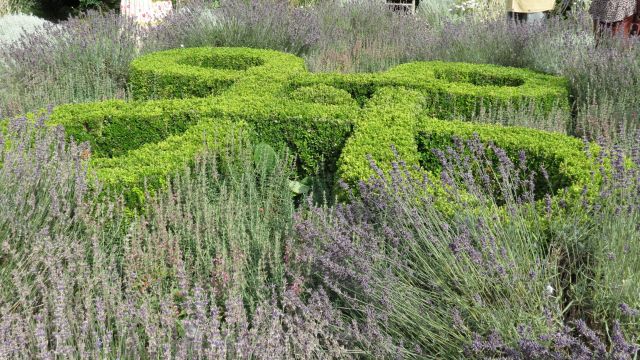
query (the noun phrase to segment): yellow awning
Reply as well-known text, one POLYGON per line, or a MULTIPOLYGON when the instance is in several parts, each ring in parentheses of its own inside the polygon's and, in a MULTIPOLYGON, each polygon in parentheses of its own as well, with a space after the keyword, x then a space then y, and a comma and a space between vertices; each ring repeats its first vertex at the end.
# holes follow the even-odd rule
POLYGON ((553 9, 555 4, 555 0, 507 0, 507 11, 517 12, 522 13, 530 13, 546 11, 553 9))

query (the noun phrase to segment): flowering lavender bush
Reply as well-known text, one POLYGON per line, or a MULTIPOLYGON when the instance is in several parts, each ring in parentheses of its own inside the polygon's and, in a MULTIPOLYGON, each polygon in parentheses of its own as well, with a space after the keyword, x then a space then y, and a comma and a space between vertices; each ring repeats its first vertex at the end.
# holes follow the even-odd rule
POLYGON ((419 18, 391 12, 383 1, 367 1, 355 0, 343 4, 338 1, 331 1, 319 5, 316 10, 320 19, 319 34, 319 40, 304 58, 312 71, 367 72, 384 70, 394 65, 416 59, 421 52, 425 50, 424 45, 430 41, 431 35, 428 30, 429 25, 419 18))
POLYGON ((255 162, 249 146, 241 142, 226 152, 205 154, 194 166, 172 176, 166 191, 146 200, 142 213, 132 213, 115 194, 100 197, 101 187, 88 170, 90 148, 67 140, 62 129, 47 129, 41 112, 1 123, 0 148, 0 358, 351 358, 398 358, 631 359, 640 357, 640 279, 640 152, 635 131, 638 127, 640 63, 637 43, 612 38, 594 46, 589 18, 581 11, 535 24, 516 24, 484 17, 482 21, 424 9, 416 17, 389 13, 381 1, 324 2, 298 9, 282 1, 222 2, 219 7, 195 2, 172 13, 163 22, 146 30, 116 14, 89 13, 56 26, 51 25, 0 49, 0 117, 36 110, 50 104, 126 97, 129 61, 144 52, 183 46, 219 45, 273 48, 303 55, 312 71, 380 71, 398 63, 419 60, 461 61, 523 67, 566 76, 570 82, 574 116, 570 124, 531 109, 484 109, 469 120, 538 127, 601 140, 599 182, 578 198, 557 192, 553 196, 537 193, 534 179, 544 178, 546 170, 526 168, 526 154, 512 162, 500 148, 472 139, 435 154, 442 164, 438 177, 405 166, 399 159, 385 175, 372 163, 379 176, 345 191, 349 201, 331 207, 311 202, 296 209, 289 188, 291 162, 284 158, 267 167, 255 162))
POLYGON ((285 0, 249 1, 226 1, 222 0, 218 9, 205 2, 195 3, 172 14, 154 30, 147 43, 148 48, 155 50, 180 47, 207 46, 239 46, 280 50, 296 54, 305 53, 318 39, 317 29, 318 25, 317 14, 310 9, 290 6, 289 2, 285 0))
MULTIPOLYGON (((634 262, 639 247, 637 240, 638 190, 637 164, 630 169, 617 164, 610 173, 602 165, 606 180, 601 190, 606 196, 594 200, 587 197, 579 201, 561 197, 535 201, 533 170, 524 167, 525 155, 516 163, 509 160, 501 149, 484 145, 476 139, 438 153, 444 169, 441 176, 450 199, 460 206, 452 213, 440 204, 428 174, 419 175, 399 162, 388 175, 381 174, 370 183, 361 183, 350 203, 330 208, 311 206, 297 216, 296 232, 307 249, 300 258, 309 264, 309 270, 341 303, 345 313, 370 340, 359 344, 372 357, 386 357, 399 353, 412 358, 506 357, 511 358, 588 358, 605 356, 632 358, 638 354, 638 335, 637 266, 634 262), (486 166, 494 156, 501 160, 497 167, 486 166)), ((620 164, 620 155, 609 154, 601 158, 620 164)))
POLYGON ((284 240, 290 228, 292 205, 288 184, 289 161, 278 160, 277 167, 266 169, 249 161, 252 152, 241 146, 226 154, 209 154, 197 162, 198 166, 175 177, 172 187, 150 202, 143 216, 125 212, 121 201, 99 199, 87 184, 86 162, 88 151, 86 147, 66 142, 62 130, 42 127, 43 118, 11 121, 0 145, 0 355, 7 358, 150 358, 163 357, 181 359, 229 358, 264 359, 349 357, 345 343, 335 329, 348 329, 323 291, 305 288, 301 279, 285 269, 291 250, 284 240))
POLYGON ((95 12, 90 12, 83 16, 71 19, 58 25, 48 24, 38 31, 21 37, 10 44, 0 47, 0 80, 6 88, 0 94, 0 118, 39 109, 53 104, 125 97, 126 82, 129 64, 138 52, 138 42, 143 34, 142 29, 131 20, 113 13, 104 14, 95 12))

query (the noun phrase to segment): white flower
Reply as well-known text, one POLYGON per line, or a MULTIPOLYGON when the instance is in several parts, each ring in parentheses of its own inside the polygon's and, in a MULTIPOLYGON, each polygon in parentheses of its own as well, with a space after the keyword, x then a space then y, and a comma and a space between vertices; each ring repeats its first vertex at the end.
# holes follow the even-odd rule
POLYGON ((555 289, 550 285, 548 284, 546 287, 546 291, 547 295, 553 295, 555 289))

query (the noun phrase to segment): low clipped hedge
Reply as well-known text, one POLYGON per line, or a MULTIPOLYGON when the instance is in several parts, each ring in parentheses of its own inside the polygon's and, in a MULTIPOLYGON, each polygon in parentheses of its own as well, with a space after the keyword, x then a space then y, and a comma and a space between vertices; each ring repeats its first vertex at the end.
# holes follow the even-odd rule
MULTIPOLYGON (((584 148, 585 144, 582 140, 557 133, 543 131, 521 127, 508 127, 492 124, 484 124, 456 121, 445 121, 427 117, 422 117, 417 121, 416 130, 416 140, 420 157, 420 165, 436 173, 440 168, 440 162, 431 149, 439 149, 444 150, 450 147, 454 147, 454 139, 469 140, 476 138, 485 143, 491 143, 505 151, 510 160, 515 164, 519 164, 521 150, 525 155, 526 168, 537 173, 535 184, 537 191, 543 193, 566 188, 575 194, 581 192, 585 186, 592 181, 593 160, 589 158, 584 148), (548 179, 544 179, 543 170, 548 174, 548 179)), ((593 147, 592 151, 598 151, 597 147, 593 147)))
POLYGON ((299 156, 301 170, 306 173, 312 173, 323 162, 335 163, 339 155, 344 142, 351 132, 351 120, 357 112, 355 105, 347 106, 331 106, 293 102, 276 102, 269 98, 254 99, 250 103, 241 98, 231 98, 227 99, 211 98, 190 100, 179 99, 169 100, 157 100, 142 102, 126 102, 118 100, 108 102, 61 106, 54 109, 50 120, 51 124, 62 125, 66 128, 69 135, 80 141, 88 141, 91 145, 95 156, 102 157, 123 156, 145 144, 161 141, 169 136, 182 133, 202 120, 213 121, 243 121, 249 124, 254 138, 277 146, 287 146, 299 156))
POLYGON ((243 122, 222 121, 210 119, 204 119, 181 134, 172 135, 159 142, 146 144, 121 156, 111 157, 97 157, 93 159, 91 165, 95 168, 98 178, 109 188, 124 195, 126 203, 132 207, 140 207, 144 202, 146 189, 157 189, 166 186, 168 177, 192 163, 197 155, 208 149, 214 149, 221 153, 230 144, 241 143, 243 138, 247 136, 247 124, 243 122))
POLYGON ((439 118, 470 117, 480 112, 481 108, 509 107, 514 108, 536 106, 544 115, 556 109, 568 120, 570 116, 569 92, 567 79, 539 73, 525 69, 478 64, 435 62, 416 62, 399 65, 386 72, 370 74, 307 74, 294 80, 293 87, 308 86, 312 84, 326 84, 349 92, 360 104, 364 104, 381 87, 402 87, 418 91, 425 100, 422 105, 431 115, 439 118))
POLYGON ((303 102, 307 102, 331 105, 356 105, 355 101, 347 91, 323 84, 316 84, 318 85, 299 87, 290 93, 290 98, 293 100, 297 100, 303 102))
MULTIPOLYGON (((129 81, 135 100, 198 97, 202 97, 220 94, 229 88, 240 80, 245 81, 253 77, 261 79, 263 83, 281 83, 290 77, 305 72, 304 62, 301 58, 277 51, 243 48, 192 48, 188 49, 176 49, 152 53, 134 60, 130 66, 130 76, 129 81)), ((264 93, 258 93, 253 95, 264 95, 264 93)))
MULTIPOLYGON (((536 189, 542 193, 567 188, 573 193, 579 193, 592 179, 593 161, 588 157, 582 140, 557 133, 526 128, 458 121, 446 121, 425 116, 416 90, 386 87, 377 91, 368 102, 355 125, 354 133, 347 142, 340 158, 339 169, 341 178, 352 184, 375 175, 367 158, 369 154, 383 172, 388 170, 390 163, 400 158, 411 168, 418 165, 436 175, 440 171, 441 163, 432 150, 439 149, 444 151, 448 148, 455 148, 455 140, 468 140, 475 138, 484 143, 491 143, 504 150, 513 163, 518 164, 521 150, 525 153, 526 167, 537 174, 536 189), (542 171, 543 166, 548 175, 548 179, 544 178, 542 171)), ((591 151, 597 151, 597 147, 593 147, 591 151)))
MULTIPOLYGON (((459 122, 442 122, 460 130, 447 132, 436 120, 427 123, 422 114, 438 115, 444 118, 473 113, 483 106, 520 105, 534 103, 542 109, 560 108, 569 111, 566 82, 562 79, 525 70, 492 66, 430 62, 404 64, 383 73, 346 75, 338 74, 309 74, 305 69, 303 60, 295 56, 269 50, 241 48, 192 48, 164 51, 140 57, 131 64, 130 83, 135 101, 124 102, 119 100, 58 106, 52 112, 50 124, 64 126, 70 137, 91 143, 93 155, 91 164, 101 179, 110 186, 124 191, 130 204, 140 204, 145 178, 150 189, 162 187, 168 174, 186 163, 202 149, 202 141, 215 134, 222 145, 227 135, 241 133, 256 142, 264 142, 276 147, 288 146, 298 157, 300 175, 314 174, 321 166, 350 183, 372 176, 367 154, 380 165, 396 158, 391 145, 406 162, 415 165, 421 163, 428 168, 434 165, 419 149, 425 146, 443 147, 449 144, 445 138, 467 134, 470 128, 459 122), (438 138, 427 130, 442 129, 438 138)), ((558 187, 572 184, 576 178, 563 164, 581 160, 576 156, 563 161, 544 155, 539 161, 557 161, 547 167, 559 171, 558 187)), ((501 127, 496 126, 493 133, 486 129, 484 139, 500 139, 501 127)), ((560 137, 573 144, 576 140, 561 135, 549 136, 540 141, 559 141, 560 137)), ((533 139, 542 132, 520 128, 523 135, 533 139)))
POLYGON ((355 126, 354 134, 348 139, 339 161, 339 175, 345 181, 352 184, 375 175, 369 161, 368 156, 384 171, 388 169, 389 164, 399 157, 408 164, 418 164, 419 157, 415 134, 417 117, 421 110, 419 101, 416 101, 418 92, 402 88, 392 88, 388 87, 378 90, 366 105, 357 120, 355 126))

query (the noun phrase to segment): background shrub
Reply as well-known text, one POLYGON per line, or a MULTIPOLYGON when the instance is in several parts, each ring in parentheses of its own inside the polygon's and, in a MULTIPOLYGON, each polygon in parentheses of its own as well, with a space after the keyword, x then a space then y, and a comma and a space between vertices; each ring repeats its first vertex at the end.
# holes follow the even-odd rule
POLYGON ((165 186, 165 176, 186 163, 202 149, 202 140, 220 141, 216 146, 224 146, 226 135, 234 129, 248 128, 248 136, 276 147, 288 147, 298 155, 298 170, 303 177, 321 170, 333 175, 337 157, 351 129, 351 118, 357 108, 354 102, 341 105, 330 105, 285 101, 286 80, 303 70, 301 59, 278 52, 241 48, 201 48, 179 51, 166 51, 141 58, 133 64, 132 87, 140 90, 140 98, 153 98, 157 94, 168 97, 209 96, 201 98, 125 102, 117 100, 99 103, 58 106, 54 111, 50 123, 65 126, 68 135, 80 141, 88 141, 92 146, 94 157, 92 165, 106 184, 126 191, 127 204, 140 204, 143 198, 145 177, 150 190, 165 186), (160 63, 167 60, 176 65, 158 69, 160 63), (241 70, 228 69, 239 66, 243 68, 249 63, 258 65, 241 70), (209 97, 227 88, 222 97, 209 97), (177 65, 180 62, 190 62, 198 66, 177 65), (164 157, 163 166, 158 166, 158 156, 164 157), (214 60, 218 69, 207 66, 214 60))
POLYGON ((318 40, 317 27, 317 16, 311 9, 292 7, 288 0, 272 0, 262 1, 258 0, 242 1, 222 0, 219 7, 214 8, 210 2, 197 2, 169 16, 165 22, 152 31, 148 45, 152 50, 156 50, 180 47, 221 46, 247 47, 279 50, 299 55, 307 51, 318 40))
POLYGON ((0 95, 0 118, 40 109, 49 105, 90 101, 126 97, 126 82, 128 75, 129 64, 138 52, 137 44, 143 31, 131 20, 113 13, 90 13, 57 25, 51 24, 36 32, 20 38, 7 46, 0 47, 0 81, 6 85, 0 95))
POLYGON ((35 5, 34 1, 30 0, 0 0, 0 16, 15 14, 31 14, 35 5))
POLYGON ((24 33, 32 33, 49 22, 32 15, 16 14, 8 14, 0 17, 0 44, 6 46, 20 37, 24 33))

